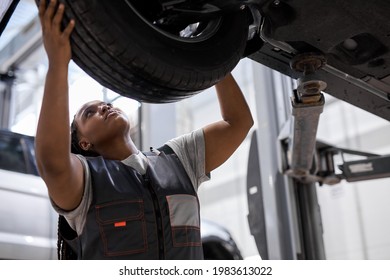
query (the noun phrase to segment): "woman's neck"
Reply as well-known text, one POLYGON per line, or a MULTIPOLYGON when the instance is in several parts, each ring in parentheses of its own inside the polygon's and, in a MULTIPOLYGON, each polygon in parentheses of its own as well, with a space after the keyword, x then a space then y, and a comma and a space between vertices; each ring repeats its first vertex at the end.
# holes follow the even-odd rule
POLYGON ((138 153, 138 149, 137 148, 131 139, 132 138, 128 138, 123 141, 111 141, 105 145, 100 146, 102 147, 97 148, 97 152, 102 156, 107 159, 118 160, 123 160, 133 154, 137 154, 138 153))

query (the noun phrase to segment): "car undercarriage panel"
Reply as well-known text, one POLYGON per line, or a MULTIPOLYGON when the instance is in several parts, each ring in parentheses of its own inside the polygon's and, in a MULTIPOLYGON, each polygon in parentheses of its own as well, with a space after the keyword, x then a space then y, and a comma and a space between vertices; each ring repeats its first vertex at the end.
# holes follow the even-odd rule
POLYGON ((341 1, 333 0, 323 1, 301 0, 273 0, 260 0, 260 11, 262 19, 261 36, 265 43, 258 51, 250 55, 249 58, 294 78, 300 77, 301 73, 293 71, 290 67, 290 62, 297 54, 308 53, 316 53, 323 54, 327 60, 327 65, 315 73, 328 84, 326 92, 338 98, 390 121, 390 104, 389 100, 390 92, 390 24, 388 18, 390 11, 390 2, 384 0, 362 1, 341 1))

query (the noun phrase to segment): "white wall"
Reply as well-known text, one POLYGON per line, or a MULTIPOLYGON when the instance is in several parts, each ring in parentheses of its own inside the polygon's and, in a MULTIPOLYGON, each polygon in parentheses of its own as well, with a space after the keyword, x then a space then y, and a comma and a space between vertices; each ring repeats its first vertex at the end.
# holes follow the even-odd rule
MULTIPOLYGON (((335 186, 325 186, 317 188, 319 203, 320 203, 324 229, 324 236, 326 255, 328 259, 390 259, 390 220, 388 216, 390 212, 390 179, 382 179, 350 183, 344 182, 335 186)), ((337 146, 344 148, 382 154, 390 154, 390 124, 386 121, 348 104, 327 96, 324 112, 321 116, 318 134, 318 138, 337 146)))

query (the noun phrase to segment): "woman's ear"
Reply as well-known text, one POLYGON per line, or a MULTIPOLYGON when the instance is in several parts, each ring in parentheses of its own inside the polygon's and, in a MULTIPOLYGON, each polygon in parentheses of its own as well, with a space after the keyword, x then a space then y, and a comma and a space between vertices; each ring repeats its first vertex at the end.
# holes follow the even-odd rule
POLYGON ((92 146, 93 145, 84 139, 83 139, 79 141, 79 145, 83 150, 87 151, 91 149, 92 146))

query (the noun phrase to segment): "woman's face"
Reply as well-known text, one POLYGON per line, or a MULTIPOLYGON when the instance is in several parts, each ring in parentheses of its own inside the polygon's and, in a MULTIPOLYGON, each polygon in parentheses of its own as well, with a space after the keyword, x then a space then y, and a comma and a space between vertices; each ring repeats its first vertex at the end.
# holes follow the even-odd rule
POLYGON ((118 137, 126 137, 129 135, 130 127, 129 120, 122 110, 115 108, 110 104, 105 103, 101 101, 92 101, 83 105, 76 114, 75 119, 79 132, 80 146, 84 149, 89 143, 95 147, 98 147, 106 144, 118 137))

